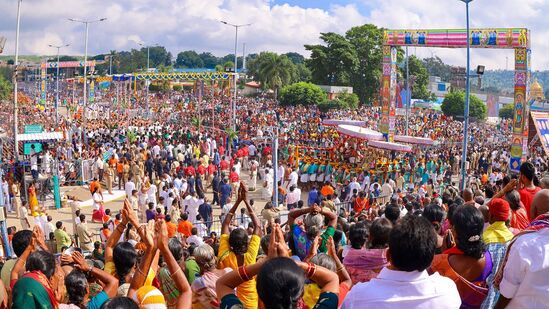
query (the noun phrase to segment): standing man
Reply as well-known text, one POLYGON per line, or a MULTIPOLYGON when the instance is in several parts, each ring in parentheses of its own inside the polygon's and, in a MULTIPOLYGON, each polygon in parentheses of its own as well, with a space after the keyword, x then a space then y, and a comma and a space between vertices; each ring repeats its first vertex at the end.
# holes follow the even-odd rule
POLYGON ((224 205, 230 202, 230 197, 232 192, 232 188, 231 187, 227 182, 228 182, 226 178, 224 178, 220 186, 220 195, 221 193, 220 200, 220 206, 223 208, 224 205))
POLYGON ((61 252, 62 248, 65 247, 70 247, 72 243, 72 241, 61 221, 57 221, 56 224, 56 229, 54 232, 54 237, 56 244, 56 251, 57 253, 61 252))
POLYGON ((77 226, 76 230, 79 241, 79 247, 86 251, 92 251, 93 249, 93 245, 92 238, 94 234, 90 232, 86 223, 86 217, 84 214, 80 214, 79 218, 80 222, 77 226))
POLYGON ((9 189, 10 187, 5 177, 2 177, 2 190, 4 203, 6 204, 8 212, 13 212, 12 205, 10 201, 10 191, 9 189))
POLYGON ((19 181, 17 179, 12 183, 11 188, 11 190, 13 195, 13 199, 12 203, 15 209, 16 214, 17 218, 20 218, 20 209, 22 206, 21 196, 20 189, 19 181))
POLYGON ((104 169, 104 162, 101 154, 100 153, 97 157, 95 164, 98 174, 98 178, 100 182, 103 181, 104 169))
POLYGON ((213 193, 213 198, 212 205, 221 205, 219 197, 219 193, 221 181, 218 170, 214 174, 214 176, 211 185, 213 193))
POLYGON ((112 195, 112 188, 114 176, 114 171, 112 167, 113 166, 107 165, 105 172, 105 180, 108 193, 112 195))
POLYGON ((209 234, 212 224, 213 216, 213 212, 212 207, 209 202, 208 204, 208 200, 205 196, 204 198, 204 202, 199 206, 198 211, 199 215, 201 216, 205 223, 209 234))

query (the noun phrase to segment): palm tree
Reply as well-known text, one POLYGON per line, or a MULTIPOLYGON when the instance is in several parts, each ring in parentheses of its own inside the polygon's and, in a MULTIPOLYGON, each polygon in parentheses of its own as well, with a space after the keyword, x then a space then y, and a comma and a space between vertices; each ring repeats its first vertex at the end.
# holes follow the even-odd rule
POLYGON ((267 52, 261 55, 260 55, 259 72, 259 78, 264 89, 272 88, 275 92, 275 99, 277 96, 278 90, 285 85, 289 84, 291 82, 293 69, 293 63, 288 59, 286 55, 279 55, 275 53, 267 52))
POLYGON ((234 140, 236 140, 238 137, 238 131, 234 130, 231 128, 226 128, 225 131, 226 135, 227 133, 228 143, 228 148, 229 156, 231 155, 231 151, 234 140))

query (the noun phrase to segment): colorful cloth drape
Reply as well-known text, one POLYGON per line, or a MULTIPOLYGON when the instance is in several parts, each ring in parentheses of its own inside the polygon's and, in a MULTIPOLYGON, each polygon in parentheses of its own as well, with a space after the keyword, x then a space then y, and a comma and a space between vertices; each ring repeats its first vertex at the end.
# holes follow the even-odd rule
POLYGON ((17 309, 30 309, 34 308, 47 309, 58 309, 58 303, 55 297, 53 290, 49 281, 44 274, 38 271, 33 271, 28 273, 27 273, 14 284, 13 289, 13 304, 12 308, 17 309))

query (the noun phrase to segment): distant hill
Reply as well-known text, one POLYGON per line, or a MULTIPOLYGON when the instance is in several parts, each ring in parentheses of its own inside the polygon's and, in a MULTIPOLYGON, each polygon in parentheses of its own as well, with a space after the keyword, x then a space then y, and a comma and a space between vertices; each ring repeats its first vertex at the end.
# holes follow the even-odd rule
MULTIPOLYGON (((57 55, 20 55, 19 57, 19 61, 22 62, 40 62, 44 59, 55 59, 57 55)), ((0 61, 3 61, 14 60, 15 57, 12 55, 0 55, 0 61)), ((82 60, 83 60, 83 56, 71 56, 82 60)))
MULTIPOLYGON (((505 92, 512 93, 514 90, 514 71, 506 70, 489 70, 491 71, 486 71, 482 79, 482 84, 484 88, 489 87, 505 92)), ((543 88, 547 96, 549 88, 549 71, 537 71, 532 73, 532 82, 537 79, 543 88)))

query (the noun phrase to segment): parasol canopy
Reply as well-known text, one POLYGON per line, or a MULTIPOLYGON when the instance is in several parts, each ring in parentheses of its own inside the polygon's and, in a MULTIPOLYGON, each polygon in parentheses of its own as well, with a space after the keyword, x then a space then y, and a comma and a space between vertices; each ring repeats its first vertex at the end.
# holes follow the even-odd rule
POLYGON ((387 150, 402 152, 410 152, 412 151, 412 147, 408 145, 405 145, 401 144, 382 141, 375 141, 373 140, 368 142, 368 146, 371 147, 387 150))
POLYGON ((407 143, 412 144, 425 145, 429 146, 434 144, 433 140, 429 138, 418 137, 401 135, 395 135, 393 139, 397 142, 407 143))
POLYGON ((366 123, 365 121, 355 120, 345 120, 329 119, 325 119, 327 120, 323 120, 322 124, 325 126, 329 126, 348 125, 352 125, 362 127, 366 125, 366 123))
POLYGON ((337 131, 343 134, 353 137, 366 140, 372 140, 379 141, 384 140, 383 134, 379 132, 366 128, 353 125, 337 125, 337 131))

